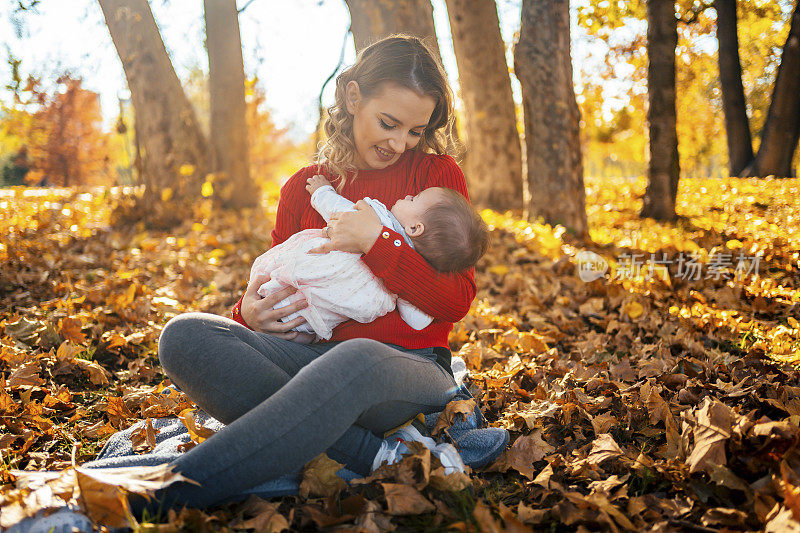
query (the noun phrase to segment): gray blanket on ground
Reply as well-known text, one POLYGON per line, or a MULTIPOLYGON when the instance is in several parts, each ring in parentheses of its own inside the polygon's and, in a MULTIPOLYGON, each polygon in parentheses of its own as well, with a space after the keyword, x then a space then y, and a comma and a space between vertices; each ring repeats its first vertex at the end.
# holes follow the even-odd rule
MULTIPOLYGON (((157 430, 155 447, 150 453, 136 454, 131 439, 132 433, 141 428, 145 422, 141 421, 127 429, 112 435, 100 451, 96 460, 85 463, 81 466, 91 468, 104 468, 124 466, 150 466, 168 463, 178 458, 182 453, 178 447, 191 441, 187 428, 177 417, 152 419, 153 428, 157 430)), ((247 495, 254 494, 266 498, 298 493, 301 473, 284 475, 247 490, 238 499, 244 499, 247 495)), ((225 425, 201 410, 194 413, 196 423, 215 431, 221 430, 225 425)), ((337 474, 344 479, 349 480, 361 476, 343 467, 337 474)))

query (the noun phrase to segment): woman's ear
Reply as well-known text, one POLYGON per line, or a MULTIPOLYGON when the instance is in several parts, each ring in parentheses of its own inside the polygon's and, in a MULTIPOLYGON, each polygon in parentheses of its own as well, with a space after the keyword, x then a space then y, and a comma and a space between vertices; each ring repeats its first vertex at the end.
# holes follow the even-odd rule
POLYGON ((352 80, 346 84, 345 91, 345 102, 348 113, 354 114, 360 102, 361 98, 359 84, 355 81, 352 80))
POLYGON ((406 228, 406 232, 409 237, 418 237, 423 234, 425 228, 423 222, 419 222, 415 224, 406 228))

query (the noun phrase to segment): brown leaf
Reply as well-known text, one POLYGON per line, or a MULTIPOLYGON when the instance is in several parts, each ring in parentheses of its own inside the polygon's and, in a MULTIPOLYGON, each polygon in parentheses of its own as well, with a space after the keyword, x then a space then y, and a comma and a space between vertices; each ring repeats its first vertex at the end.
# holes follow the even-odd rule
POLYGON ((512 533, 532 533, 532 529, 522 523, 514 514, 511 510, 500 502, 498 505, 500 515, 504 523, 504 531, 512 533))
POLYGON ((456 400, 450 401, 440 415, 431 433, 435 436, 440 434, 444 430, 450 428, 455 421, 458 420, 457 416, 461 416, 460 420, 466 420, 467 417, 473 414, 476 404, 475 398, 465 400, 456 400))
POLYGON ((109 396, 106 399, 108 403, 106 410, 109 420, 114 427, 119 427, 120 423, 130 418, 135 418, 135 415, 126 407, 122 398, 109 396))
POLYGON ((278 510, 280 503, 269 502, 253 495, 251 495, 245 503, 242 510, 245 514, 252 517, 237 526, 249 529, 254 529, 256 533, 278 533, 290 527, 289 522, 278 510))
POLYGON ((56 353, 56 357, 58 361, 70 361, 74 359, 77 355, 83 351, 81 348, 77 347, 68 340, 66 340, 59 346, 56 353))
POLYGON ((706 397, 703 404, 698 411, 692 427, 694 439, 694 446, 687 460, 691 472, 708 469, 712 465, 726 465, 725 443, 730 436, 733 422, 733 414, 729 407, 710 397, 706 397))
POLYGON ((598 465, 604 461, 613 458, 623 456, 624 452, 620 448, 610 434, 606 433, 600 435, 593 441, 591 450, 587 459, 590 464, 598 465))
POLYGON ((479 529, 482 533, 502 533, 503 529, 496 519, 492 515, 490 508, 485 505, 482 500, 478 500, 473 510, 473 516, 478 525, 479 529))
POLYGON ((555 448, 542 439, 542 430, 538 428, 532 431, 530 435, 524 435, 517 438, 511 447, 503 452, 503 453, 488 470, 493 471, 506 471, 510 468, 513 468, 532 481, 536 477, 533 463, 541 460, 547 455, 555 451, 555 448))
POLYGON ((593 428, 596 435, 599 435, 603 433, 607 433, 610 428, 618 424, 618 420, 614 415, 609 412, 597 416, 593 418, 591 422, 593 428))
POLYGON ((85 334, 81 331, 82 323, 79 318, 68 317, 59 320, 59 331, 62 337, 77 344, 85 342, 86 338, 85 334))
POLYGON ((300 496, 307 499, 310 494, 317 496, 328 497, 336 494, 348 485, 346 482, 336 474, 344 465, 337 462, 331 459, 324 452, 305 464, 303 471, 303 477, 299 489, 300 496))
POLYGON ((37 361, 31 360, 19 367, 11 373, 8 379, 8 387, 13 390, 25 386, 41 386, 45 381, 37 375, 40 371, 40 367, 37 361))
POLYGON ((84 359, 76 358, 71 362, 79 367, 82 371, 88 375, 91 382, 96 385, 105 385, 109 384, 110 373, 95 361, 88 361, 84 359))
POLYGON ((520 520, 526 523, 535 524, 540 524, 544 522, 546 517, 550 510, 548 509, 535 509, 526 505, 521 501, 520 501, 517 508, 517 514, 520 520))
POLYGON ((444 492, 458 492, 472 485, 472 482, 468 474, 460 472, 454 472, 446 475, 444 467, 440 467, 430 471, 429 485, 438 490, 444 492))
POLYGON ((383 488, 388 506, 388 512, 392 515, 410 515, 426 513, 435 510, 435 506, 413 487, 408 485, 389 483, 380 483, 383 488))
POLYGON ((132 526, 128 519, 131 512, 127 497, 117 488, 97 480, 80 472, 76 472, 78 485, 80 489, 81 500, 86 510, 87 515, 95 523, 117 528, 128 527, 132 526))
POLYGON ((20 408, 19 404, 15 402, 11 396, 4 391, 0 389, 0 414, 9 414, 20 408))

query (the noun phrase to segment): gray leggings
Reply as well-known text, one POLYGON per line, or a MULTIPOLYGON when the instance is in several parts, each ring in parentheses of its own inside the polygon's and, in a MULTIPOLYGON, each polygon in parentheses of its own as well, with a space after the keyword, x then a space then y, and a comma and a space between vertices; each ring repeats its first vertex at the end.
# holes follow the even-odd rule
POLYGON ((177 482, 157 496, 169 504, 179 503, 197 507, 209 506, 273 478, 299 471, 304 464, 325 450, 328 456, 358 473, 367 475, 381 442, 379 435, 419 414, 441 411, 457 390, 453 377, 437 363, 433 348, 410 350, 368 339, 304 345, 252 331, 227 318, 203 313, 189 313, 174 318, 166 324, 159 342, 159 358, 167 376, 204 410, 228 426, 174 461, 180 473, 201 483, 201 487, 177 482))

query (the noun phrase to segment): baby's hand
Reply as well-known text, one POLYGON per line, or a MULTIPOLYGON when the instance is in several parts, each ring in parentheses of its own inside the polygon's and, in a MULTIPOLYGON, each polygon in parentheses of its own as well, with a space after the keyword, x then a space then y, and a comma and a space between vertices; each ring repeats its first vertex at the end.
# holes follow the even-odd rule
POLYGON ((307 180, 306 190, 312 195, 318 188, 325 186, 332 185, 324 176, 320 175, 315 175, 307 180))
POLYGON ((313 333, 299 332, 295 338, 291 339, 294 342, 302 344, 311 344, 316 339, 316 335, 313 333))

